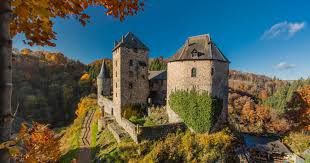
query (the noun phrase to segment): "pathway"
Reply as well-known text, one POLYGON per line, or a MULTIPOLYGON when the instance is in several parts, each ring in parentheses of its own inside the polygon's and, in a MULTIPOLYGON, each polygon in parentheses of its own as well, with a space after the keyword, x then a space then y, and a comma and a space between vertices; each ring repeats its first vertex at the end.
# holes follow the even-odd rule
POLYGON ((81 132, 80 143, 80 150, 78 154, 78 157, 77 162, 80 163, 91 163, 91 151, 90 147, 91 135, 91 124, 95 111, 96 110, 92 110, 88 111, 86 116, 84 119, 81 132))

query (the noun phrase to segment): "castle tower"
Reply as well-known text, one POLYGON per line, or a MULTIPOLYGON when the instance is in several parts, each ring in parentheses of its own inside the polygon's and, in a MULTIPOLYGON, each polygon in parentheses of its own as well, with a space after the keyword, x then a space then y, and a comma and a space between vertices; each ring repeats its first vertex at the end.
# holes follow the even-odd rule
MULTIPOLYGON (((169 101, 169 97, 172 92, 176 90, 189 90, 194 88, 197 90, 203 90, 209 92, 212 97, 217 97, 223 100, 223 106, 222 113, 216 122, 221 122, 225 123, 227 121, 228 99, 228 89, 229 67, 229 61, 215 45, 212 41, 209 34, 204 35, 189 37, 185 43, 169 60, 167 67, 167 100, 169 101)), ((169 116, 169 122, 177 122, 182 121, 177 114, 173 112, 170 108, 168 101, 167 104, 167 112, 169 116)))
POLYGON ((110 96, 111 94, 111 78, 109 74, 107 66, 104 60, 103 59, 101 69, 99 75, 97 77, 97 91, 98 101, 101 96, 110 96))
POLYGON ((129 33, 122 37, 119 42, 115 41, 115 46, 112 52, 113 52, 113 91, 114 113, 117 121, 121 120, 122 111, 125 106, 131 104, 146 104, 149 92, 148 73, 148 54, 149 50, 133 33, 129 32, 129 33))

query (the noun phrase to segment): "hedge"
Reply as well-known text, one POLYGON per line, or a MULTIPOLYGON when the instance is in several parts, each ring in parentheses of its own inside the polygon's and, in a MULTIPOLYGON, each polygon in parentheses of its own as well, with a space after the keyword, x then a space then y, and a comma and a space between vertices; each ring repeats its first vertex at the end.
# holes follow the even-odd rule
POLYGON ((222 106, 223 100, 216 98, 212 98, 209 93, 205 91, 199 92, 194 89, 189 91, 182 90, 178 90, 174 92, 170 95, 169 105, 172 110, 177 114, 178 114, 183 121, 196 132, 200 133, 209 132, 220 115, 222 110, 222 106))

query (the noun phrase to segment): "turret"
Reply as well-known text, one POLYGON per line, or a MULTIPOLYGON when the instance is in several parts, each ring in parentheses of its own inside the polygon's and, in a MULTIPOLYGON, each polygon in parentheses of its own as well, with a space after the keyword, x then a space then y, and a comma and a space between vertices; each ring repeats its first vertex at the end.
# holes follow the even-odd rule
POLYGON ((111 78, 109 74, 109 72, 107 66, 105 62, 105 60, 103 60, 100 72, 98 76, 97 77, 97 89, 98 99, 101 96, 110 96, 111 94, 111 78))

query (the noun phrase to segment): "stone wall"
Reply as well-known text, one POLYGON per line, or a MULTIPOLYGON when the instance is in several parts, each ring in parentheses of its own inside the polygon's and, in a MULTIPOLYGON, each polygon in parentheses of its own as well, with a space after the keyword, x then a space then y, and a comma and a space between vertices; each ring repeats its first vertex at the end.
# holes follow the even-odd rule
POLYGON ((146 127, 141 127, 139 126, 137 130, 137 141, 140 142, 144 140, 155 140, 166 137, 167 135, 171 133, 175 133, 179 130, 181 131, 185 131, 186 129, 186 127, 184 123, 173 123, 169 124, 161 125, 146 127))
POLYGON ((146 104, 149 93, 148 68, 148 51, 139 49, 131 49, 123 47, 120 47, 113 52, 113 90, 114 92, 113 99, 115 103, 115 115, 119 122, 121 118, 122 108, 129 104, 136 104, 134 103, 146 104))
POLYGON ((98 104, 104 111, 104 112, 109 114, 111 115, 115 114, 113 113, 114 109, 114 105, 113 101, 103 96, 99 95, 98 96, 98 104))
MULTIPOLYGON (((171 93, 177 90, 190 90, 194 88, 197 90, 203 90, 209 92, 213 97, 217 97, 223 99, 223 110, 218 122, 226 122, 227 118, 228 96, 228 76, 229 64, 224 62, 213 60, 192 60, 190 61, 183 61, 169 62, 167 66, 168 66, 167 77, 167 111, 169 118, 169 123, 178 122, 182 122, 181 118, 175 113, 171 109, 169 105, 169 97, 171 93), (196 77, 192 77, 191 74, 193 68, 196 68, 196 77)), ((216 122, 216 127, 218 126, 216 122)))
POLYGON ((159 105, 165 105, 166 101, 167 91, 167 80, 150 80, 150 96, 152 99, 152 104, 159 105))
POLYGON ((121 121, 119 123, 120 126, 124 128, 124 129, 130 136, 135 142, 138 142, 136 129, 137 129, 137 126, 128 120, 124 118, 121 118, 121 121))

